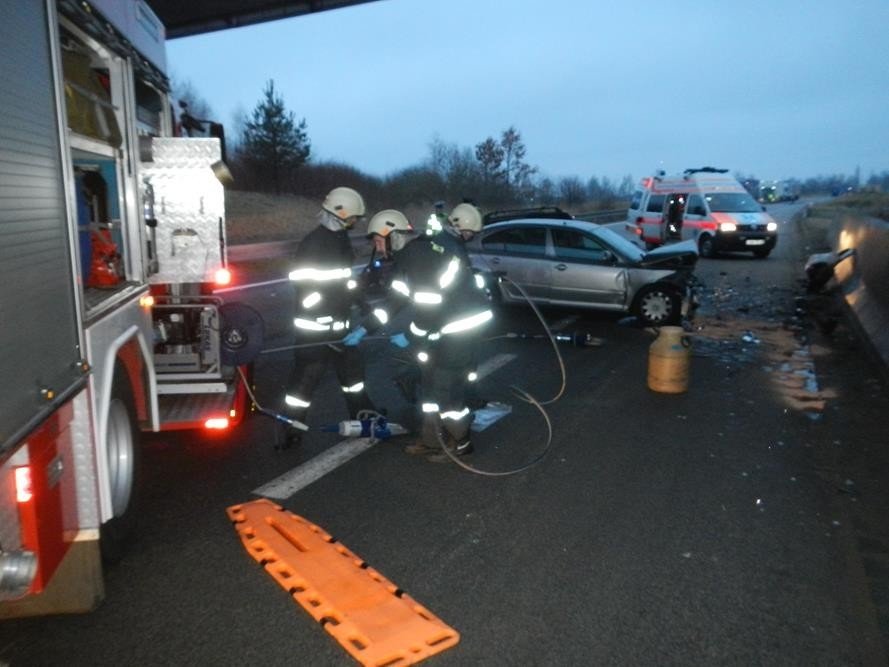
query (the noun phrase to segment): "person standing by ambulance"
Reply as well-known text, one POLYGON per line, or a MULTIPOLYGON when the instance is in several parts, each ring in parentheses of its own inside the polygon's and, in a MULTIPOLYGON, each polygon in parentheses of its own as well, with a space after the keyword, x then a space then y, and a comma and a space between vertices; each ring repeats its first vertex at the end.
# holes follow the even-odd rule
MULTIPOLYGON (((346 402, 350 418, 355 420, 362 410, 374 410, 364 386, 365 366, 363 356, 355 346, 363 335, 359 330, 350 332, 350 318, 353 307, 363 307, 363 296, 352 274, 354 255, 347 231, 365 214, 365 204, 360 194, 351 188, 337 187, 329 192, 318 214, 319 225, 301 241, 294 257, 294 268, 288 276, 296 288, 296 307, 293 321, 297 336, 294 364, 284 399, 287 414, 304 424, 313 395, 329 366, 333 365, 346 402)), ((294 428, 288 428, 284 448, 300 444, 302 432, 294 428)))

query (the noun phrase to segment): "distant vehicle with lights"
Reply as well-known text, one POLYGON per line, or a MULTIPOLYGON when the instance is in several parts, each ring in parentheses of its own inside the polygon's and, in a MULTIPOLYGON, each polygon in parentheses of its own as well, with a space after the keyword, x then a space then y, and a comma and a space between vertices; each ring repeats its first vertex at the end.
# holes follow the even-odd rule
POLYGON ((800 190, 798 183, 790 181, 764 181, 760 184, 759 191, 759 201, 766 204, 770 203, 791 202, 799 200, 800 190))
POLYGON ((694 169, 687 169, 681 174, 669 177, 662 171, 643 179, 633 195, 625 224, 628 231, 634 235, 649 249, 672 242, 683 240, 694 240, 701 257, 711 258, 723 251, 747 251, 759 258, 766 258, 778 242, 778 224, 743 186, 723 168, 703 167, 694 169))

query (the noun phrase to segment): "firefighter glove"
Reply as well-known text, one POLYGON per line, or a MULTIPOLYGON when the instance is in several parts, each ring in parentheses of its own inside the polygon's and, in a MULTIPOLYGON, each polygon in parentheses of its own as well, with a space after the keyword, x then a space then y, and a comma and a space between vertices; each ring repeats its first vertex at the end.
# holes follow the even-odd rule
POLYGON ((367 333, 367 330, 362 326, 359 327, 347 334, 342 341, 345 346, 357 346, 367 333))
POLYGON ((409 341, 403 333, 397 333, 390 336, 390 343, 395 346, 403 349, 409 347, 409 341))

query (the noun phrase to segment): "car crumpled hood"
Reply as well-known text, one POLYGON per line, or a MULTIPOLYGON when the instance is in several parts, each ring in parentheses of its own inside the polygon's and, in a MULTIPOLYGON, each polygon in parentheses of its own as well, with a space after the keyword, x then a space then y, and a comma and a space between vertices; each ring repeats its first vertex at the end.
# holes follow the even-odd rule
POLYGON ((641 260, 639 265, 649 268, 663 268, 690 269, 694 267, 698 258, 697 246, 693 240, 687 240, 681 242, 663 245, 645 254, 641 260))

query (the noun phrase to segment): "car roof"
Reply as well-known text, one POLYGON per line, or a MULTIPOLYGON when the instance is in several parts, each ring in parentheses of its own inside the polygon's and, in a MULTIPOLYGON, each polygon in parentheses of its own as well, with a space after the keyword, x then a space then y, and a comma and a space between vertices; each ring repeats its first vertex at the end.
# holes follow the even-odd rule
POLYGON ((511 227, 528 227, 535 226, 564 227, 573 228, 584 231, 593 231, 600 228, 600 225, 591 222, 575 219, 568 219, 537 218, 533 219, 519 219, 493 223, 485 226, 482 230, 483 233, 511 227))
POLYGON ((573 215, 555 206, 546 206, 542 207, 518 209, 496 210, 486 213, 483 217, 483 224, 486 226, 500 222, 527 219, 574 219, 573 215))

